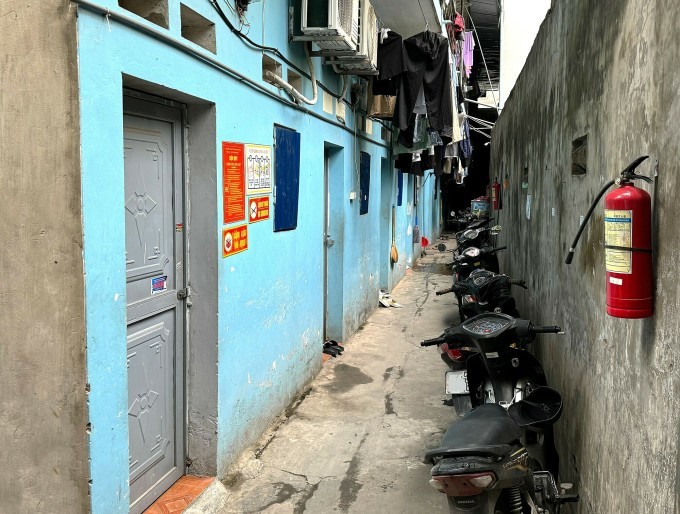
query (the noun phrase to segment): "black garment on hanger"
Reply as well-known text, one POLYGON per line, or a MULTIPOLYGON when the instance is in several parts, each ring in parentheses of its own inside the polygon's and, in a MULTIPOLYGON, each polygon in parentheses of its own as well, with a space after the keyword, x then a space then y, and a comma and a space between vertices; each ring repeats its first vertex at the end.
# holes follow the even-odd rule
POLYGON ((386 38, 378 45, 377 58, 378 75, 373 80, 373 94, 380 95, 396 96, 398 88, 399 76, 407 69, 402 36, 393 31, 389 31, 386 38))
POLYGON ((411 123, 411 117, 421 85, 424 89, 428 120, 431 128, 441 133, 446 125, 452 123, 452 109, 451 76, 448 57, 448 39, 442 36, 429 31, 421 33, 404 40, 405 57, 407 70, 402 74, 399 85, 393 121, 401 131, 400 142, 406 146, 412 146, 413 127, 411 123), (411 137, 409 142, 409 133, 411 137))
POLYGON ((410 173, 413 161, 413 157, 411 153, 403 153, 396 156, 395 167, 405 173, 410 173))

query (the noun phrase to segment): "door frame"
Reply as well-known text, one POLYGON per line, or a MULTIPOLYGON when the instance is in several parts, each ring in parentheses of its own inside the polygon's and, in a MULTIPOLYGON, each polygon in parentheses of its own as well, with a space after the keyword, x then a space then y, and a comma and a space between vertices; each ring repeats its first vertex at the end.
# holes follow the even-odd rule
MULTIPOLYGON (((189 265, 188 256, 189 210, 187 186, 188 175, 185 157, 187 136, 186 131, 187 110, 185 104, 156 96, 124 88, 123 93, 123 115, 138 116, 170 123, 172 127, 173 151, 173 206, 180 204, 183 212, 180 220, 175 213, 173 224, 182 223, 183 228, 182 232, 178 232, 175 225, 173 232, 175 236, 175 250, 177 250, 177 240, 181 241, 181 254, 175 254, 175 264, 181 259, 183 266, 181 267, 182 289, 188 288, 189 280, 188 273, 189 265)), ((162 478, 130 506, 130 513, 141 513, 174 484, 186 471, 187 447, 187 402, 186 379, 187 365, 186 358, 188 343, 188 312, 186 299, 177 307, 176 320, 181 322, 176 329, 175 354, 175 365, 182 368, 174 371, 175 387, 175 459, 178 466, 162 478)), ((135 323, 156 313, 155 311, 134 319, 135 323)), ((130 325, 128 314, 130 309, 126 306, 126 326, 130 325)), ((180 289, 176 283, 176 290, 180 289)))
POLYGON ((391 263, 390 252, 393 230, 391 212, 396 203, 394 196, 394 174, 390 165, 390 161, 386 158, 382 156, 380 169, 381 171, 380 223, 379 264, 380 268, 379 277, 379 287, 389 291, 391 287, 391 263))
POLYGON ((325 142, 323 155, 324 169, 324 206, 322 246, 324 255, 323 282, 323 338, 342 342, 344 337, 344 294, 343 267, 344 251, 343 247, 344 221, 345 217, 343 200, 345 187, 344 148, 329 142, 325 142), (330 235, 334 243, 330 248, 326 244, 326 235, 330 235))
POLYGON ((330 153, 328 148, 324 148, 324 155, 323 159, 324 171, 324 220, 322 245, 323 251, 323 312, 322 331, 324 341, 329 339, 328 334, 328 294, 329 290, 328 283, 329 274, 328 267, 328 258, 330 231, 330 215, 329 211, 330 207, 329 175, 330 161, 330 153))

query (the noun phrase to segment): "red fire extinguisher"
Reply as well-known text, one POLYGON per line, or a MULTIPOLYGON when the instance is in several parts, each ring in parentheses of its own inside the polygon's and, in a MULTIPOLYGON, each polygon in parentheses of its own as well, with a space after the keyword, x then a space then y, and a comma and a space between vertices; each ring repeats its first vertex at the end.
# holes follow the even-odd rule
POLYGON ((502 209, 501 191, 501 187, 500 183, 496 180, 491 186, 491 190, 492 210, 498 210, 502 209))
POLYGON ((635 168, 649 156, 643 156, 637 159, 621 172, 620 178, 608 182, 602 189, 591 206, 571 246, 565 262, 569 265, 573 258, 575 248, 589 218, 599 200, 610 187, 616 183, 618 187, 606 195, 604 216, 605 226, 606 294, 608 315, 621 318, 645 318, 653 315, 653 279, 651 233, 651 197, 647 192, 635 186, 633 181, 639 179, 651 183, 651 178, 635 174, 635 168))

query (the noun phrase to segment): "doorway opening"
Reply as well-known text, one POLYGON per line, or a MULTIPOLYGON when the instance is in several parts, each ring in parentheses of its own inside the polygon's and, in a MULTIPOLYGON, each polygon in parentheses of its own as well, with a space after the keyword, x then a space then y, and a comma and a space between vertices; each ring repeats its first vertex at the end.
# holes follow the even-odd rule
MULTIPOLYGON (((217 193, 213 185, 217 174, 215 104, 186 94, 124 75, 124 93, 126 248, 135 248, 131 236, 141 237, 129 205, 139 218, 140 195, 144 204, 140 226, 143 237, 163 241, 161 245, 147 246, 147 253, 162 255, 168 271, 152 277, 147 273, 138 278, 143 281, 156 280, 156 290, 148 289, 149 299, 140 302, 136 297, 128 297, 128 347, 132 333, 144 323, 154 324, 153 302, 163 302, 159 309, 174 310, 174 346, 164 353, 162 344, 157 349, 167 365, 164 370, 172 379, 163 393, 169 398, 172 392, 172 409, 165 412, 165 419, 174 418, 174 424, 167 422, 160 441, 166 450, 158 462, 166 462, 166 468, 156 470, 157 462, 138 463, 140 448, 134 437, 139 437, 142 429, 147 433, 152 425, 151 410, 161 398, 161 392, 150 387, 145 404, 147 413, 139 412, 139 419, 128 413, 130 463, 130 496, 131 512, 141 512, 184 474, 215 476, 217 471, 217 359, 218 252, 214 243, 217 232, 217 193), (152 188, 153 176, 163 176, 161 171, 166 164, 159 156, 150 158, 149 162, 136 164, 128 159, 128 140, 140 123, 150 125, 141 132, 148 138, 153 125, 170 124, 172 136, 163 135, 163 141, 172 147, 172 181, 162 185, 172 191, 172 207, 165 207, 150 194, 148 200, 139 189, 140 182, 128 177, 143 175, 142 188, 152 188), (174 245, 172 255, 163 248, 171 239, 174 245), (137 202, 137 207, 128 201, 132 195, 137 202), (155 213, 164 215, 154 220, 155 213)), ((138 373, 133 373, 130 366, 128 378, 129 410, 139 400, 138 406, 142 408, 138 373)), ((128 292, 131 286, 130 259, 128 254, 128 292)), ((128 348, 128 361, 131 365, 136 356, 128 348)), ((154 154, 143 145, 144 153, 154 154)), ((168 341, 172 336, 161 331, 168 341)))
POLYGON ((392 213, 394 208, 393 195, 393 189, 394 177, 390 165, 390 161, 385 158, 381 158, 381 191, 380 224, 380 246, 379 250, 380 254, 379 260, 380 272, 379 278, 380 282, 380 288, 390 290, 390 271, 391 267, 390 254, 391 245, 394 240, 394 235, 393 218, 392 213))
POLYGON ((344 229, 344 148, 326 142, 324 149, 324 231, 322 244, 324 249, 324 293, 323 320, 324 340, 343 341, 343 321, 344 317, 343 296, 343 251, 344 243, 343 239, 344 229))

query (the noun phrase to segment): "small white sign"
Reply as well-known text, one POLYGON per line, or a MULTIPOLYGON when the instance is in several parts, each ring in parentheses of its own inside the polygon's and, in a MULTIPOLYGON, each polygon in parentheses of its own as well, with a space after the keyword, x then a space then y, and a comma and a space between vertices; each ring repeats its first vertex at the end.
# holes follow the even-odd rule
POLYGON ((531 211, 532 199, 532 195, 527 195, 526 204, 526 219, 529 220, 531 219, 531 211))

